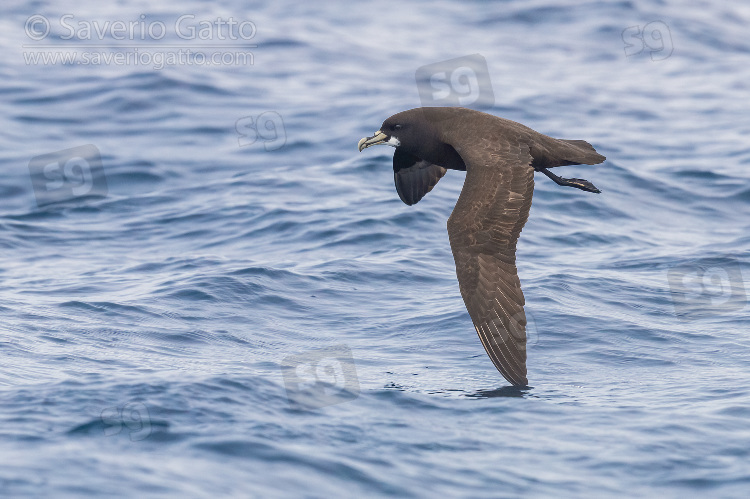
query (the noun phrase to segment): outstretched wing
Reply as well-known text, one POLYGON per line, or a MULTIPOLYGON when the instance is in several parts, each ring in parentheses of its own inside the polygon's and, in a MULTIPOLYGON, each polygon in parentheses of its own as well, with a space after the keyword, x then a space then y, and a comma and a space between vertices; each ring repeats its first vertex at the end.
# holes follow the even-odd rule
POLYGON ((448 231, 461 293, 480 339, 494 365, 507 380, 518 386, 526 386, 528 382, 526 375, 526 319, 524 311, 524 299, 515 263, 516 244, 522 229, 527 220, 532 200, 534 184, 532 161, 528 146, 517 143, 483 140, 459 152, 467 166, 466 179, 460 196, 448 222, 448 231))
POLYGON ((393 160, 394 178, 396 189, 401 200, 408 205, 412 205, 416 203, 426 195, 446 173, 446 169, 440 166, 430 163, 397 148, 394 154, 393 160))

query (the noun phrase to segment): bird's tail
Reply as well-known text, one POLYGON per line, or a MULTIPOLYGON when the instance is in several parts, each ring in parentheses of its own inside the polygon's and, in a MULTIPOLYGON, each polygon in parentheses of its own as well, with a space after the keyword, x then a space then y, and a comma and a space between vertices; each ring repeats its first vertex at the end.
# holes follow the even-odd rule
POLYGON ((533 158, 532 166, 537 169, 579 164, 597 164, 603 162, 606 158, 602 155, 598 154, 592 145, 583 140, 577 140, 555 139, 547 136, 531 145, 530 151, 533 158))
POLYGON ((574 162, 574 164, 598 164, 606 160, 606 157, 598 153, 592 145, 586 141, 582 140, 578 140, 558 139, 559 142, 562 142, 571 146, 565 155, 564 159, 574 162))

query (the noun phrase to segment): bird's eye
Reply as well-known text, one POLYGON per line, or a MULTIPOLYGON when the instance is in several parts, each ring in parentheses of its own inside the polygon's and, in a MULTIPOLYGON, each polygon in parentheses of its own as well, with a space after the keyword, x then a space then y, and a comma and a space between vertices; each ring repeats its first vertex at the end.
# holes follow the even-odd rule
POLYGON ((394 125, 392 127, 393 130, 398 130, 402 129, 402 125, 398 124, 394 125))

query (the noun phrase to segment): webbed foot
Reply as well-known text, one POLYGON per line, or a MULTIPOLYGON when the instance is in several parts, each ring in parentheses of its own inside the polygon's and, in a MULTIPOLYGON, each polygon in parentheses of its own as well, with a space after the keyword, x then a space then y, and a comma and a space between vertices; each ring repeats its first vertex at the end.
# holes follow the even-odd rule
POLYGON ((557 185, 574 187, 589 192, 599 193, 602 192, 590 182, 584 179, 570 178, 562 178, 550 172, 545 168, 540 168, 539 170, 555 182, 557 185))

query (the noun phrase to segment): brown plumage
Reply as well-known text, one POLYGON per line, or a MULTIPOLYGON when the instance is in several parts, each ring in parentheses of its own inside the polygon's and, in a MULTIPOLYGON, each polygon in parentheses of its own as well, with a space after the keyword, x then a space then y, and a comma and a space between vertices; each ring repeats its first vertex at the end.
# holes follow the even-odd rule
POLYGON ((408 205, 414 204, 433 188, 448 169, 466 170, 466 177, 463 188, 447 225, 461 294, 479 337, 493 364, 508 381, 517 386, 528 386, 526 364, 526 320, 523 295, 515 263, 516 245, 521 231, 528 218, 534 187, 534 171, 540 171, 557 183, 592 192, 600 191, 584 179, 565 179, 548 172, 546 168, 575 164, 597 164, 606 160, 586 141, 554 139, 515 122, 465 108, 418 108, 396 114, 387 119, 375 135, 360 141, 359 150, 378 144, 394 144, 394 179, 399 197, 408 205))

